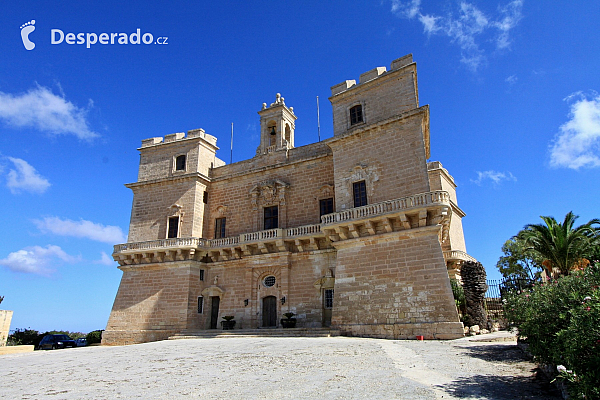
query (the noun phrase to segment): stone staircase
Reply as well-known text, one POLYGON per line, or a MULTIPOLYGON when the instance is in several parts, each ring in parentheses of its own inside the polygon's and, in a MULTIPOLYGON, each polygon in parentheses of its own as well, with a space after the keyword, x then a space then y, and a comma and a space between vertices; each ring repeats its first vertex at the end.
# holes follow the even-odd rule
POLYGON ((340 336, 340 330, 325 328, 292 328, 288 329, 278 328, 263 328, 261 329, 247 329, 225 330, 184 331, 169 337, 169 340, 184 339, 226 338, 231 337, 327 337, 340 336))

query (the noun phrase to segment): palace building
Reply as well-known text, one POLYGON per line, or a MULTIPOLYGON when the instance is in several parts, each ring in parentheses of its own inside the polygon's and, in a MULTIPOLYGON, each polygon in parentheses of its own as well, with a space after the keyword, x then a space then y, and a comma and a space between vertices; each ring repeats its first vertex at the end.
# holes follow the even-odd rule
POLYGON ((320 142, 295 148, 294 141, 296 114, 278 93, 273 104, 263 103, 260 112, 260 143, 253 158, 227 165, 216 156, 216 138, 200 129, 142 140, 138 181, 127 185, 134 195, 127 243, 115 245, 113 256, 123 274, 103 339, 104 344, 129 344, 165 339, 172 335, 221 328, 222 316, 234 316, 235 329, 277 328, 284 313, 294 312, 298 328, 316 329, 330 326, 345 335, 385 338, 413 338, 417 335, 440 339, 463 337, 463 330, 454 301, 449 276, 459 278, 461 261, 474 260, 466 252, 461 219, 466 215, 458 208, 454 180, 439 162, 427 162, 430 156, 429 106, 419 106, 416 66, 411 54, 393 61, 389 70, 382 66, 362 74, 358 82, 349 79, 331 88, 334 136, 320 142))

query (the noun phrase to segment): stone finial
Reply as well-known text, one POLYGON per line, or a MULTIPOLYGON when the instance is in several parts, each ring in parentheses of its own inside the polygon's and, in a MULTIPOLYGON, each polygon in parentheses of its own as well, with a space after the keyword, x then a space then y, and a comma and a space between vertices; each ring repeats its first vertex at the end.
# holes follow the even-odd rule
POLYGON ((265 110, 267 107, 267 103, 262 103, 262 110, 265 110))
POLYGON ((276 98, 275 102, 271 104, 271 108, 272 106, 281 105, 285 105, 284 100, 280 93, 276 93, 276 98))

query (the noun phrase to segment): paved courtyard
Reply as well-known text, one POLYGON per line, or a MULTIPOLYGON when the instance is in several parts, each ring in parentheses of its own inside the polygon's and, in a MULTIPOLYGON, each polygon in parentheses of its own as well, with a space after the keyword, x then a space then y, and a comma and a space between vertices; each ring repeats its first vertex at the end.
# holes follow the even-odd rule
POLYGON ((320 338, 233 338, 185 339, 115 347, 91 347, 29 353, 1 356, 0 398, 9 399, 305 399, 557 399, 544 383, 535 378, 535 365, 523 359, 514 341, 485 342, 463 339, 452 341, 400 341, 342 337, 320 338))

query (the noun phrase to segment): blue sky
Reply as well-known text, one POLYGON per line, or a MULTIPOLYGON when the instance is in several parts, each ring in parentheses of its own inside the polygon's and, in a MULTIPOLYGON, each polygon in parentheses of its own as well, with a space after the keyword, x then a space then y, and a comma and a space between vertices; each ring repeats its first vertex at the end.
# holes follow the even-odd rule
POLYGON ((50 2, 26 1, 5 3, 0 18, 0 264, 0 294, 6 298, 0 307, 15 311, 11 328, 62 329, 85 332, 105 327, 122 274, 111 259, 112 245, 126 240, 132 195, 122 184, 136 181, 141 139, 199 128, 218 138, 219 157, 228 162, 231 122, 235 127, 233 162, 252 157, 258 144, 258 115, 262 102, 271 103, 279 91, 299 118, 296 125, 296 146, 317 141, 316 95, 320 98, 321 138, 332 137, 330 87, 412 52, 418 66, 420 103, 431 106, 431 160, 440 160, 456 179, 460 207, 468 214, 463 221, 468 252, 483 263, 491 279, 500 277, 495 268, 503 242, 529 223, 538 223, 540 214, 562 219, 569 210, 580 216, 580 224, 598 216, 600 152, 600 31, 600 8, 595 1, 381 1, 282 2, 276 1, 168 2, 50 2), (166 44, 115 44, 75 44, 66 44, 67 33, 81 34, 91 42, 104 33, 137 33, 148 41, 168 37, 166 44), (52 29, 64 33, 63 43, 52 44, 52 29), (22 36, 27 38, 36 46, 27 51, 22 36))

